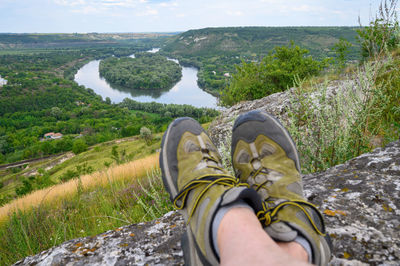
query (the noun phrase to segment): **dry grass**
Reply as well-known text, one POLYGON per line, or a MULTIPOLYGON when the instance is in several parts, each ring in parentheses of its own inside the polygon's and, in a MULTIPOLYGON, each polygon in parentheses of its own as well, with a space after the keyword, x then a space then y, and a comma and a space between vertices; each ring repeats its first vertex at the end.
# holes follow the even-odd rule
POLYGON ((144 158, 121 165, 107 169, 106 171, 96 172, 92 174, 83 176, 79 179, 74 179, 67 182, 44 189, 35 191, 23 197, 19 198, 0 208, 0 221, 5 221, 7 218, 9 213, 18 209, 23 210, 29 209, 31 207, 36 207, 47 203, 56 204, 67 197, 76 194, 79 186, 83 189, 87 189, 97 185, 106 185, 114 181, 121 181, 144 176, 149 169, 153 169, 155 167, 159 167, 158 162, 159 164, 158 158, 159 154, 157 153, 144 158))

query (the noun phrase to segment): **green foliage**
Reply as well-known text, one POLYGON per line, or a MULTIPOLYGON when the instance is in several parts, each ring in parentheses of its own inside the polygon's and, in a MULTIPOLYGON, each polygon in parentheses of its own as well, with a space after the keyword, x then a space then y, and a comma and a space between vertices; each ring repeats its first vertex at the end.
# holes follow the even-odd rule
POLYGON ((17 196, 22 196, 31 192, 35 190, 44 188, 55 184, 51 179, 51 177, 48 172, 44 171, 43 169, 39 169, 37 174, 35 175, 37 176, 31 176, 22 180, 22 185, 19 186, 15 188, 15 192, 17 196))
POLYGON ((361 48, 361 54, 364 59, 369 58, 382 56, 385 53, 386 49, 391 50, 397 47, 400 43, 400 32, 399 23, 397 19, 397 4, 398 0, 382 0, 380 4, 378 13, 373 21, 370 21, 369 26, 363 27, 361 29, 357 30, 358 34, 358 40, 360 44, 361 48))
POLYGON ((112 57, 101 61, 100 63, 99 70, 100 74, 109 82, 115 84, 125 87, 135 89, 165 89, 170 88, 182 77, 181 67, 176 63, 158 54, 144 53, 140 54, 136 54, 134 58, 125 57, 121 58, 112 57))
POLYGON ((165 104, 153 102, 149 103, 138 102, 131 99, 125 98, 119 105, 120 107, 127 108, 130 110, 140 110, 157 114, 163 115, 163 119, 170 121, 172 121, 169 119, 178 117, 187 116, 194 118, 201 121, 201 123, 209 122, 220 113, 217 110, 209 108, 197 108, 193 106, 189 105, 165 104))
POLYGON ((87 190, 83 189, 80 193, 64 199, 60 203, 44 204, 29 210, 10 213, 8 220, 0 226, 0 265, 10 265, 27 256, 36 254, 71 239, 95 235, 126 225, 147 221, 159 217, 173 209, 172 205, 169 200, 168 194, 164 189, 160 175, 160 169, 149 171, 149 174, 138 181, 134 180, 127 182, 116 182, 103 186, 98 186, 87 190))
POLYGON ((396 113, 396 106, 398 106, 400 93, 398 85, 397 68, 389 59, 384 61, 367 62, 357 70, 352 79, 358 82, 343 82, 333 94, 328 90, 329 84, 314 85, 310 92, 310 88, 305 88, 299 83, 288 110, 289 120, 286 125, 297 146, 302 159, 302 167, 306 173, 324 170, 367 152, 376 147, 397 139, 400 131, 399 124, 395 129, 395 124, 400 117, 400 113, 396 113), (382 76, 378 73, 387 73, 388 77, 382 76), (376 76, 380 76, 382 80, 376 80, 376 76))
POLYGON ((158 178, 161 174, 160 169, 153 169, 149 175, 148 173, 148 178, 143 180, 144 181, 138 180, 138 183, 140 187, 140 191, 136 193, 135 189, 133 193, 137 203, 143 208, 144 214, 141 220, 152 220, 157 218, 171 210, 171 204, 167 193, 165 193, 164 187, 162 183, 160 178, 158 178))
POLYGON ((75 140, 73 144, 72 151, 76 154, 82 153, 83 152, 87 150, 88 146, 84 140, 82 139, 78 139, 76 140, 75 140))
POLYGON ((5 163, 50 155, 72 150, 74 137, 80 135, 88 146, 118 138, 139 135, 141 126, 146 126, 154 132, 160 132, 177 116, 191 116, 202 122, 207 122, 218 114, 216 110, 197 109, 193 107, 175 105, 171 106, 156 103, 136 104, 129 103, 129 110, 122 104, 115 105, 108 101, 103 102, 100 96, 96 95, 91 89, 87 89, 73 82, 62 78, 62 72, 68 70, 68 66, 86 62, 87 58, 100 58, 119 51, 118 55, 125 55, 151 46, 143 46, 139 43, 131 48, 114 47, 93 49, 79 49, 41 50, 34 52, 15 51, 15 54, 8 54, 0 55, 0 76, 7 77, 8 83, 0 89, 0 162, 5 163), (62 139, 45 141, 40 141, 47 132, 59 132, 64 135, 62 139), (169 110, 171 115, 167 116, 163 115, 169 110))
POLYGON ((381 112, 380 118, 370 122, 372 127, 379 127, 379 126, 395 128, 397 127, 397 131, 394 135, 399 135, 400 131, 400 123, 399 125, 400 117, 400 59, 398 56, 394 58, 389 57, 385 59, 386 63, 381 67, 376 75, 375 82, 377 87, 380 88, 382 96, 373 107, 381 112))
POLYGON ((60 181, 65 182, 69 180, 74 178, 79 177, 79 175, 76 171, 69 169, 60 177, 60 181))
POLYGON ((142 127, 140 130, 140 137, 145 140, 147 144, 150 144, 152 139, 153 138, 152 133, 150 129, 146 127, 142 127))
POLYGON ((126 150, 124 149, 120 152, 118 152, 118 147, 113 145, 111 153, 111 158, 115 161, 117 165, 124 163, 128 160, 126 152, 126 150))
POLYGON ((21 196, 30 193, 33 189, 32 182, 34 179, 34 177, 30 177, 30 178, 22 180, 22 186, 18 187, 15 189, 16 195, 21 196))
POLYGON ((346 40, 341 38, 339 42, 336 43, 332 49, 335 53, 336 54, 335 61, 336 64, 339 71, 343 70, 345 66, 347 59, 346 59, 348 54, 350 53, 349 48, 352 47, 352 44, 346 40))
POLYGON ((342 38, 347 40, 354 45, 349 48, 348 60, 356 60, 360 58, 356 37, 357 33, 355 27, 230 27, 228 28, 208 28, 188 31, 173 37, 161 51, 162 54, 178 59, 181 64, 187 66, 192 66, 199 68, 198 77, 198 83, 200 87, 216 96, 219 96, 219 91, 225 88, 230 79, 224 76, 225 73, 233 74, 236 70, 234 65, 239 64, 243 61, 247 63, 256 61, 258 62, 277 46, 288 45, 292 40, 301 47, 309 50, 313 58, 322 59, 326 57, 333 57, 335 54, 330 48, 342 38))
POLYGON ((308 50, 300 48, 293 43, 288 46, 275 47, 274 51, 262 59, 261 63, 249 63, 243 62, 237 69, 237 73, 233 75, 231 83, 223 93, 221 97, 221 103, 228 106, 243 100, 252 100, 261 98, 276 92, 285 91, 288 87, 293 86, 295 78, 304 79, 319 74, 327 65, 327 61, 317 61, 308 56, 308 50))

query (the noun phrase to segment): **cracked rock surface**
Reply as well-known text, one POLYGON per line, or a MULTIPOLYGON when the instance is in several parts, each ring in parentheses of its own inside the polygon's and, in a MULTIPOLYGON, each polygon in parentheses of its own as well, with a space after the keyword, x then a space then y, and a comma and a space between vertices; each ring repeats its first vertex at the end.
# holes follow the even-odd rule
POLYGON ((150 222, 137 224, 126 226, 92 237, 86 237, 68 241, 58 246, 42 252, 34 256, 25 258, 14 265, 112 265, 183 265, 183 256, 180 244, 180 239, 184 226, 184 222, 180 215, 176 212, 169 212, 161 218, 150 222))
POLYGON ((331 168, 324 172, 307 175, 303 177, 305 196, 319 207, 324 213, 328 232, 331 236, 334 246, 334 253, 336 257, 352 259, 374 265, 400 265, 400 141, 396 141, 383 148, 379 148, 370 153, 364 154, 345 163, 331 168))

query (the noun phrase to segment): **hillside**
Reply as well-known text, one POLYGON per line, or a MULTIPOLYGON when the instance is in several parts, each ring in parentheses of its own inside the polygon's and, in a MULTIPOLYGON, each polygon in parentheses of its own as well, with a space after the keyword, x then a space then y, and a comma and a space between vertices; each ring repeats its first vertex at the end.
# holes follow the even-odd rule
MULTIPOLYGON (((344 38, 353 44, 356 45, 356 28, 352 27, 229 27, 227 28, 208 28, 196 30, 190 30, 173 37, 173 40, 167 43, 163 50, 177 56, 187 57, 232 55, 244 57, 255 57, 264 55, 276 46, 286 45, 291 41, 309 50, 314 57, 324 57, 333 54, 330 50, 333 46, 340 38, 344 38)), ((352 47, 351 58, 355 59, 359 57, 357 47, 352 47)))
POLYGON ((131 43, 137 44, 144 41, 149 42, 160 41, 164 38, 173 35, 173 33, 99 33, 77 34, 78 33, 70 34, 26 34, 4 33, 0 33, 0 50, 20 49, 57 48, 86 47, 91 48, 95 46, 108 46, 125 45, 131 43))
POLYGON ((198 83, 201 88, 214 95, 219 96, 221 91, 228 85, 232 74, 236 72, 235 65, 239 64, 243 61, 250 62, 258 62, 277 46, 287 46, 292 40, 297 45, 308 50, 311 56, 319 60, 337 55, 332 49, 341 39, 345 39, 352 44, 347 55, 346 60, 355 60, 360 59, 359 46, 356 39, 357 33, 355 27, 230 27, 228 28, 208 28, 196 30, 191 30, 169 38, 166 42, 166 45, 162 47, 161 53, 177 59, 183 64, 191 65, 199 68, 198 77, 198 83))

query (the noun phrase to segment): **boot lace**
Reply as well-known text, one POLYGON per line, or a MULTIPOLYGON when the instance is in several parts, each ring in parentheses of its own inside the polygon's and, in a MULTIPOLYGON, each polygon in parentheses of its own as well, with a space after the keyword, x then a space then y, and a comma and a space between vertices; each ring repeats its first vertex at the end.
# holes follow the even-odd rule
POLYGON ((173 200, 173 204, 175 208, 179 210, 183 209, 186 205, 188 194, 193 190, 203 186, 204 187, 201 191, 196 198, 193 206, 189 214, 189 217, 187 222, 188 224, 190 220, 201 199, 208 190, 213 186, 217 184, 227 186, 231 188, 238 186, 245 186, 249 187, 248 184, 239 182, 239 179, 231 175, 227 174, 225 170, 218 165, 220 165, 219 160, 210 155, 208 149, 202 149, 203 154, 203 158, 207 163, 207 167, 219 170, 221 174, 217 173, 207 174, 200 176, 186 184, 173 200))
MULTIPOLYGON (((273 223, 280 222, 280 221, 277 217, 278 212, 282 210, 286 206, 293 206, 299 208, 305 215, 315 231, 321 236, 325 236, 325 230, 322 216, 316 206, 306 201, 298 200, 288 200, 281 202, 275 206, 273 206, 276 202, 269 197, 262 203, 263 209, 256 214, 260 222, 267 226, 273 223), (322 221, 322 230, 320 230, 313 220, 306 208, 306 207, 310 208, 318 214, 320 221, 322 221)), ((261 167, 252 174, 253 181, 259 173, 268 174, 269 170, 265 167, 261 167)), ((257 191, 263 188, 267 189, 266 183, 273 181, 267 179, 263 182, 259 184, 254 184, 256 185, 255 190, 257 191)))

